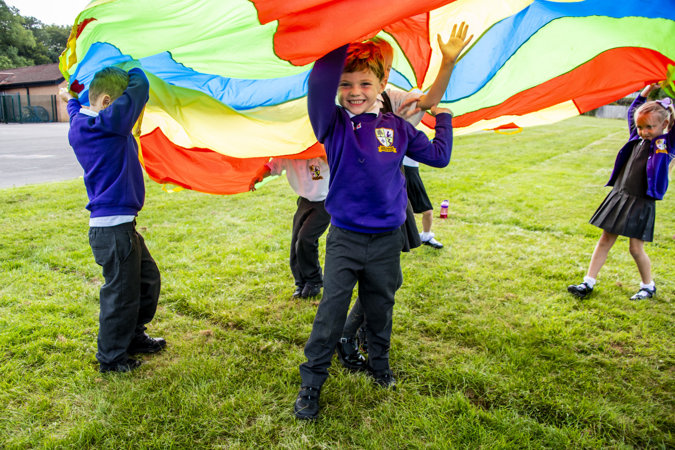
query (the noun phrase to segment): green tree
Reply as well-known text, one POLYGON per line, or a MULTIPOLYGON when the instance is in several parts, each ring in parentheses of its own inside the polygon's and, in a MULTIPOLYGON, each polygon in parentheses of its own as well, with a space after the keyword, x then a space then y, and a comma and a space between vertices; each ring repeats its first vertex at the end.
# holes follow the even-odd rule
POLYGON ((58 62, 58 59, 65 48, 70 34, 70 27, 55 25, 44 25, 41 31, 42 36, 35 36, 45 46, 50 62, 58 62))
POLYGON ((57 62, 60 55, 66 45, 70 30, 68 26, 45 25, 34 17, 22 17, 17 8, 6 5, 5 0, 0 0, 0 69, 10 68, 57 62))
POLYGON ((24 17, 24 27, 32 32, 34 37, 36 44, 30 53, 35 64, 46 64, 54 62, 58 62, 59 57, 66 45, 70 30, 68 27, 56 25, 46 25, 33 17, 24 17))
POLYGON ((35 39, 31 31, 24 28, 23 21, 16 8, 7 6, 3 0, 0 0, 0 68, 9 68, 30 65, 34 64, 33 60, 27 55, 36 44, 35 39))

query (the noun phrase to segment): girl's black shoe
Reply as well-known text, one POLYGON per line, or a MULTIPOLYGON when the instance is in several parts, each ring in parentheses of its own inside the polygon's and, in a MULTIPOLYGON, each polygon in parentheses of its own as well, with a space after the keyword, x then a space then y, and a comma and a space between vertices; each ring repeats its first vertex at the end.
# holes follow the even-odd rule
POLYGON ((656 290, 655 286, 653 289, 645 288, 647 287, 642 287, 639 291, 630 298, 632 300, 641 300, 651 298, 655 295, 656 290))
POLYGON ((567 287, 568 292, 574 295, 579 298, 583 298, 590 294, 593 290, 593 288, 589 286, 585 281, 580 284, 576 285, 571 285, 567 287))

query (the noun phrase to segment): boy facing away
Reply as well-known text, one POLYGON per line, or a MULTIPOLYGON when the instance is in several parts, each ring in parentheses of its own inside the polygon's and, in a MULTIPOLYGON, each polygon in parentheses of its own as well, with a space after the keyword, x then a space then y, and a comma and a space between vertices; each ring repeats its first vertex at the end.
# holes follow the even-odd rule
POLYGON ((326 244, 324 291, 305 350, 306 362, 300 365, 302 384, 294 406, 295 416, 300 419, 315 419, 319 412, 319 393, 328 376, 328 367, 345 322, 354 287, 358 281, 360 300, 367 318, 366 329, 370 352, 367 367, 375 382, 384 387, 395 387, 395 380, 389 366, 389 352, 395 291, 400 284, 400 254, 404 238, 400 227, 405 220, 407 200, 404 176, 399 168, 405 155, 434 167, 444 167, 449 163, 452 144, 451 116, 446 109, 431 108, 436 117, 436 136, 433 142, 403 119, 391 113, 378 114, 377 96, 384 90, 385 67, 381 51, 371 42, 342 46, 316 61, 309 79, 308 112, 317 139, 324 144, 331 173, 329 190, 325 203, 326 209, 331 216, 331 225, 326 244), (336 87, 340 106, 335 105, 336 87))
POLYGON ((145 193, 143 174, 139 159, 137 144, 131 132, 149 97, 149 82, 141 69, 133 68, 128 73, 116 67, 107 67, 96 73, 89 88, 90 107, 85 108, 64 89, 61 93, 61 98, 68 101, 67 109, 70 117, 69 141, 84 172, 84 181, 89 200, 86 207, 90 212, 89 242, 96 262, 101 266, 105 282, 100 291, 99 328, 96 357, 99 362, 100 372, 125 372, 135 369, 142 363, 138 360, 131 358, 130 354, 158 352, 166 346, 166 340, 151 338, 144 331, 156 312, 161 283, 159 269, 149 252, 141 235, 136 231, 135 220, 144 203, 145 193))

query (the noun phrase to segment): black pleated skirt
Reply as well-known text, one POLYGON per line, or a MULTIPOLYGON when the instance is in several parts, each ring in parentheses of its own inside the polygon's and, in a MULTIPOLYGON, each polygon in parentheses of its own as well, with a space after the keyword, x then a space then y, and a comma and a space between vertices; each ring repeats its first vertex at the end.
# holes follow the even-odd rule
POLYGON ((407 194, 414 213, 418 214, 433 209, 433 208, 419 173, 419 168, 415 167, 403 166, 405 174, 407 194))
POLYGON ((623 191, 613 189, 606 197, 590 220, 591 224, 611 233, 631 238, 635 238, 649 242, 653 241, 655 217, 655 200, 651 198, 642 198, 631 195, 623 191))
POLYGON ((421 239, 418 230, 413 210, 410 202, 408 201, 406 211, 406 220, 402 226, 402 230, 404 235, 404 242, 402 250, 404 252, 408 252, 412 249, 421 246, 421 239))

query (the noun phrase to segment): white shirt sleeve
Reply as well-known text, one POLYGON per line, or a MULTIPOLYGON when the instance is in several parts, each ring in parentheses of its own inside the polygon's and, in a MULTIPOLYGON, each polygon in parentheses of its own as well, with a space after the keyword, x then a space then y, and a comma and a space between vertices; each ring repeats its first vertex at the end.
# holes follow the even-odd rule
POLYGON ((280 158, 273 158, 268 162, 267 161, 266 165, 270 170, 270 174, 273 175, 280 175, 283 171, 285 168, 284 159, 280 158))

